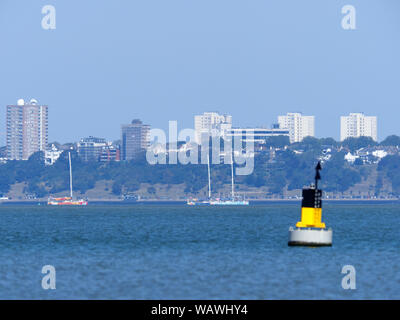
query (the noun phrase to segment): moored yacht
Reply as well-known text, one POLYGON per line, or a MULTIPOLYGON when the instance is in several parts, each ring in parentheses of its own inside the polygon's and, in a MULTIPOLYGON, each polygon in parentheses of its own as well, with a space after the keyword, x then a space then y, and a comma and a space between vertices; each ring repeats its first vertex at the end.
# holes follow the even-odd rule
POLYGON ((210 166, 209 155, 207 155, 208 175, 208 200, 199 201, 196 199, 191 199, 187 200, 187 205, 192 205, 190 206, 199 205, 214 205, 227 206, 225 205, 232 206, 245 205, 249 205, 249 201, 245 200, 241 200, 235 199, 234 176, 233 157, 231 153, 231 188, 232 186, 231 195, 231 199, 224 200, 218 199, 212 199, 211 196, 211 187, 210 166))
POLYGON ((73 195, 72 174, 71 156, 70 152, 68 153, 69 159, 69 163, 70 183, 70 196, 68 197, 63 197, 59 198, 51 197, 48 200, 48 205, 61 206, 85 206, 89 203, 88 202, 87 200, 79 199, 74 199, 73 195))

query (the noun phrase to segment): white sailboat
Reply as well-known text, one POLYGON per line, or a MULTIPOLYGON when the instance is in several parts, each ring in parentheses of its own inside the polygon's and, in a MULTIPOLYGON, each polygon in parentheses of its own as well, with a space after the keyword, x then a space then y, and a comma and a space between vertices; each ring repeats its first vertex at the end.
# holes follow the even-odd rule
POLYGON ((249 205, 249 201, 245 200, 239 200, 235 199, 234 177, 234 171, 233 156, 231 152, 231 154, 231 200, 221 200, 217 199, 217 200, 210 201, 210 205, 249 205))
POLYGON ((76 200, 74 200, 73 194, 72 171, 71 156, 70 152, 68 152, 69 162, 69 168, 70 182, 70 197, 66 197, 58 198, 50 197, 48 200, 48 205, 54 205, 61 206, 59 205, 86 206, 88 203, 88 201, 82 199, 76 200))
POLYGON ((249 201, 245 200, 237 200, 235 199, 234 176, 233 157, 231 153, 231 199, 229 200, 224 200, 218 199, 212 200, 211 193, 211 183, 210 168, 210 164, 209 155, 207 155, 208 175, 208 200, 200 201, 198 201, 195 199, 188 200, 187 203, 189 205, 249 205, 249 201))

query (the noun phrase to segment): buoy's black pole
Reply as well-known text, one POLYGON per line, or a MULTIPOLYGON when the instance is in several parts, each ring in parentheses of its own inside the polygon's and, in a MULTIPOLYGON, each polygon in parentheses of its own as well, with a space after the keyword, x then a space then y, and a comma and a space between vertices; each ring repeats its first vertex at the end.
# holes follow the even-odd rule
POLYGON ((315 182, 315 189, 318 190, 318 180, 322 179, 321 178, 321 177, 319 172, 322 168, 319 160, 318 163, 315 169, 316 169, 315 182))

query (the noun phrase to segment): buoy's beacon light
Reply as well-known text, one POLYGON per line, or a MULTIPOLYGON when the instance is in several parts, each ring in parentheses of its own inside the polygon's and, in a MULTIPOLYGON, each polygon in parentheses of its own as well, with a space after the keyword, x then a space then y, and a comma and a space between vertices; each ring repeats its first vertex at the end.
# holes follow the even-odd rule
POLYGON ((318 189, 318 182, 321 178, 320 174, 321 166, 319 161, 316 167, 315 183, 316 184, 302 190, 302 199, 301 220, 296 224, 296 228, 290 227, 289 230, 289 239, 288 246, 332 246, 332 228, 326 229, 325 223, 321 222, 322 214, 322 190, 318 189))

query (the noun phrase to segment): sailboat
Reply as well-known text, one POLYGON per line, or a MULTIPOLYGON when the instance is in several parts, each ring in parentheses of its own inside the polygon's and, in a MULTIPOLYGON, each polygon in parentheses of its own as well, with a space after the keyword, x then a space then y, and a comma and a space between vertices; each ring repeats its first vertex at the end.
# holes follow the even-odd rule
POLYGON ((234 177, 233 158, 231 153, 231 189, 232 187, 231 194, 231 200, 224 200, 218 199, 212 200, 211 195, 211 187, 210 168, 210 164, 209 155, 207 155, 208 175, 208 200, 201 201, 197 201, 197 199, 191 199, 187 201, 187 205, 249 205, 249 201, 245 200, 235 200, 234 177))
POLYGON ((236 200, 235 197, 234 178, 234 177, 233 157, 231 152, 231 200, 221 200, 219 199, 210 201, 210 205, 249 205, 249 201, 245 200, 236 200))
POLYGON ((70 197, 66 197, 58 198, 50 197, 48 200, 48 205, 63 205, 82 206, 86 206, 88 203, 88 201, 82 199, 76 200, 75 201, 73 195, 72 174, 71 156, 70 152, 68 152, 69 160, 69 164, 70 184, 70 197))

